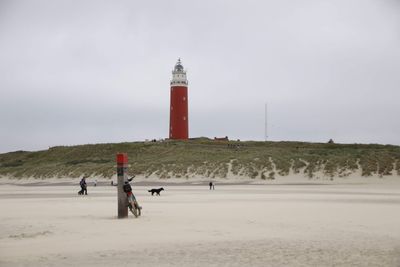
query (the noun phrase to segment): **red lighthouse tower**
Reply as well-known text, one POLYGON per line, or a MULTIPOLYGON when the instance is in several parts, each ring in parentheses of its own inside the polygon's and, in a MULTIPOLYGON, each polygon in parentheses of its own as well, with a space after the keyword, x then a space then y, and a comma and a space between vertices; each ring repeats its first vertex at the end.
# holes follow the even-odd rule
POLYGON ((180 60, 179 58, 172 72, 172 79, 170 83, 171 87, 170 96, 170 120, 169 139, 176 139, 187 140, 189 135, 188 130, 188 82, 186 78, 186 72, 183 67, 180 60))

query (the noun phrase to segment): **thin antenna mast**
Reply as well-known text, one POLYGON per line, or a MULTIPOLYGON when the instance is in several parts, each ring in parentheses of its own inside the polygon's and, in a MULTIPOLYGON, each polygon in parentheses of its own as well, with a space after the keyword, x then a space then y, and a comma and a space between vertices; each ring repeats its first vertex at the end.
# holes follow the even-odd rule
POLYGON ((265 103, 265 140, 266 142, 268 138, 268 134, 267 129, 268 131, 267 122, 267 103, 265 103))

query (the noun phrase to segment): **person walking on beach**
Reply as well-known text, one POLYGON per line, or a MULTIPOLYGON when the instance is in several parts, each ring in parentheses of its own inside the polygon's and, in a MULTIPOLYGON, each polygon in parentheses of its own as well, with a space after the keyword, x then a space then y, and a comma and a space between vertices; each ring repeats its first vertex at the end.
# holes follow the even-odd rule
POLYGON ((212 190, 213 186, 213 184, 214 183, 210 182, 209 183, 210 190, 212 190))
POLYGON ((83 194, 87 195, 87 187, 86 178, 85 176, 81 179, 80 183, 81 189, 78 193, 79 195, 83 195, 83 194))

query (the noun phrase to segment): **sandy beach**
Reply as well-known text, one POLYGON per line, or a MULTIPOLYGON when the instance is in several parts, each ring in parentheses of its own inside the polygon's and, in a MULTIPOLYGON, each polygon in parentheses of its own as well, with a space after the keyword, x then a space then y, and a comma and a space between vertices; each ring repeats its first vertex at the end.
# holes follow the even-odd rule
POLYGON ((117 205, 116 188, 102 184, 96 187, 89 186, 89 196, 77 196, 78 186, 69 184, 17 184, 1 183, 0 188, 0 266, 305 266, 400 266, 400 181, 371 180, 367 183, 365 179, 345 183, 335 182, 295 184, 291 183, 251 184, 216 184, 215 190, 211 190, 204 184, 163 185, 165 189, 160 197, 152 196, 146 191, 154 185, 134 185, 134 192, 143 208, 143 217, 137 218, 117 219, 117 205))

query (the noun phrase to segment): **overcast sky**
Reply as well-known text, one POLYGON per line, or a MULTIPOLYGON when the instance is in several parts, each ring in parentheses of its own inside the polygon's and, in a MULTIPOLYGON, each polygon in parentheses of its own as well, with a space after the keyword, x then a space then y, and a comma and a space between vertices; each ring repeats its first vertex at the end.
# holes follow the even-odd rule
POLYGON ((0 0, 0 152, 46 149, 50 146, 132 141, 167 137, 169 122, 169 84, 173 67, 179 57, 187 71, 189 83, 189 137, 228 136, 232 139, 251 140, 264 140, 264 107, 268 103, 268 139, 275 140, 326 142, 331 138, 340 143, 367 143, 400 144, 400 0, 324 0, 225 1, 213 0, 191 1, 80 1, 30 1, 0 0))

